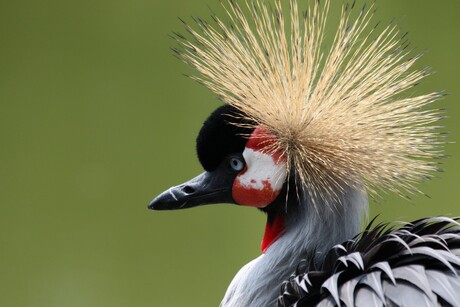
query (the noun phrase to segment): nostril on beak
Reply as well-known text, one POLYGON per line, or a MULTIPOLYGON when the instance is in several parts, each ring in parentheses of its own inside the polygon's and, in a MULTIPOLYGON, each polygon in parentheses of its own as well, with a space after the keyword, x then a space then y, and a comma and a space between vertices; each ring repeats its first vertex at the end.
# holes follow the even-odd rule
POLYGON ((184 186, 183 188, 183 192, 187 194, 192 194, 196 191, 195 190, 193 187, 186 185, 188 186, 184 186))

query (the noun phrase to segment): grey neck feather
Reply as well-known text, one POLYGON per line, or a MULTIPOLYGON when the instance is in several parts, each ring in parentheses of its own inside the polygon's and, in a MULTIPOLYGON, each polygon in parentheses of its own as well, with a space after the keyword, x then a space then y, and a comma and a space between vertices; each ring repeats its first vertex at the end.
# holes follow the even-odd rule
MULTIPOLYGON (((234 278, 229 287, 221 304, 224 307, 248 306, 255 307, 275 306, 282 282, 288 279, 302 259, 309 259, 315 252, 315 259, 322 262, 327 251, 334 246, 352 238, 358 233, 364 216, 367 212, 368 206, 367 194, 350 188, 346 188, 341 204, 335 208, 322 204, 318 204, 315 209, 308 195, 300 196, 301 203, 286 213, 285 220, 286 229, 284 234, 269 247, 264 254, 244 266, 234 278)), ((288 204, 287 208, 292 207, 288 204)))

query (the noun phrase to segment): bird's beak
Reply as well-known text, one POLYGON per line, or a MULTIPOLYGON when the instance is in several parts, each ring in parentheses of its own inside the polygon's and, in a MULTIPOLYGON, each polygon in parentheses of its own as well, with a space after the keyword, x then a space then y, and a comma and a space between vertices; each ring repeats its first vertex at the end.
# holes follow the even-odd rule
POLYGON ((180 185, 171 188, 165 191, 158 196, 149 204, 148 208, 152 210, 173 210, 189 208, 207 204, 224 203, 234 203, 231 190, 233 179, 226 176, 218 171, 212 172, 205 172, 198 176, 180 185))

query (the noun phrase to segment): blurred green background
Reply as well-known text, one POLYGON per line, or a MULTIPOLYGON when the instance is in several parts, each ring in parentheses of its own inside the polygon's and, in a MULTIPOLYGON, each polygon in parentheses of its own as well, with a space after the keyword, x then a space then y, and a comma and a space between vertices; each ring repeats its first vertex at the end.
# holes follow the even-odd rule
MULTIPOLYGON (((264 216, 256 210, 227 205, 209 206, 178 212, 149 212, 146 208, 149 201, 160 192, 202 172, 194 151, 195 138, 204 119, 218 104, 213 94, 181 74, 190 70, 173 56, 169 49, 175 43, 167 36, 173 31, 184 31, 177 17, 209 16, 208 5, 220 12, 217 0, 123 1, 114 0, 42 1, 17 0, 0 2, 0 211, 0 306, 217 306, 233 276, 242 265, 259 255, 259 245, 265 223, 264 216)), ((378 17, 384 21, 396 16, 402 28, 409 31, 412 45, 430 50, 420 61, 420 66, 431 66, 437 72, 416 89, 416 93, 445 89, 450 95, 438 105, 447 106, 449 118, 444 123, 452 133, 451 141, 457 140, 459 131, 460 63, 460 2, 456 0, 435 1, 431 0, 386 0, 379 2, 378 17)), ((371 205, 370 216, 381 214, 380 220, 407 220, 428 215, 460 215, 459 196, 460 144, 448 145, 446 151, 451 157, 445 161, 446 172, 437 179, 420 186, 432 199, 416 196, 412 204, 391 195, 380 203, 371 205)), ((340 1, 334 1, 333 10, 337 11, 340 1)))

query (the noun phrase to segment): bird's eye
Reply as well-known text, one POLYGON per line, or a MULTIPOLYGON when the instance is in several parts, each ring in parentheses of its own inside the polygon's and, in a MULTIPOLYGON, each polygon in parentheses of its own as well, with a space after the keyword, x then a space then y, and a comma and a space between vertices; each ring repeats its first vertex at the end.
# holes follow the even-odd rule
POLYGON ((243 170, 244 166, 244 163, 241 158, 233 157, 229 159, 229 165, 232 170, 236 171, 240 172, 239 171, 243 170))

